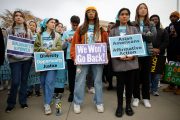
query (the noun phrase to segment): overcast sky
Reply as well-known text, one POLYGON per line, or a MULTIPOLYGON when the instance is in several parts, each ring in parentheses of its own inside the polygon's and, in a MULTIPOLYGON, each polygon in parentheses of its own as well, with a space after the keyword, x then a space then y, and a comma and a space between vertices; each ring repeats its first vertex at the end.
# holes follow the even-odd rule
POLYGON ((131 21, 134 21, 135 13, 135 12, 137 5, 143 2, 147 4, 148 6, 150 15, 154 14, 158 14, 160 16, 162 24, 165 27, 170 23, 169 18, 170 13, 176 10, 177 10, 177 0, 0 0, 0 13, 4 12, 5 9, 12 10, 14 10, 18 8, 28 10, 30 11, 36 16, 43 19, 44 18, 51 17, 59 19, 60 21, 61 22, 69 28, 70 24, 69 20, 72 15, 78 15, 81 19, 81 24, 84 20, 84 14, 86 7, 91 6, 95 6, 97 9, 99 16, 100 20, 113 21, 114 23, 116 15, 118 12, 122 7, 126 7, 130 9, 131 13, 131 21))

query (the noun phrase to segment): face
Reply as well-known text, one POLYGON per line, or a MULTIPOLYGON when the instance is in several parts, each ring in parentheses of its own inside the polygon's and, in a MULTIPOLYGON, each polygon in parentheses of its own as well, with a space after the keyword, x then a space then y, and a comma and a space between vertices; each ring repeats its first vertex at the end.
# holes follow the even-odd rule
POLYGON ((36 24, 34 22, 30 22, 29 27, 32 32, 35 32, 36 28, 36 24))
POLYGON ((89 10, 88 9, 87 14, 89 20, 94 20, 95 19, 96 11, 94 10, 89 10))
POLYGON ((20 24, 24 23, 25 19, 24 21, 23 15, 19 12, 17 12, 16 14, 15 12, 14 22, 15 20, 16 24, 20 24))
POLYGON ((175 22, 178 21, 178 17, 177 17, 173 15, 170 17, 171 22, 175 22))
POLYGON ((48 23, 46 25, 48 29, 53 30, 55 29, 55 20, 51 19, 53 20, 48 21, 48 23))
POLYGON ((138 12, 140 17, 145 17, 146 16, 148 11, 146 6, 143 4, 139 6, 138 12))
POLYGON ((62 24, 58 24, 60 25, 56 26, 56 30, 58 33, 62 33, 63 31, 63 25, 62 24))
POLYGON ((151 21, 153 21, 155 25, 157 25, 159 21, 158 17, 153 17, 152 16, 151 21))
POLYGON ((129 16, 130 18, 128 11, 127 10, 123 10, 120 14, 119 17, 120 23, 123 24, 127 24, 128 20, 129 22, 129 16))
POLYGON ((75 31, 77 29, 78 25, 77 23, 71 23, 72 29, 75 31))

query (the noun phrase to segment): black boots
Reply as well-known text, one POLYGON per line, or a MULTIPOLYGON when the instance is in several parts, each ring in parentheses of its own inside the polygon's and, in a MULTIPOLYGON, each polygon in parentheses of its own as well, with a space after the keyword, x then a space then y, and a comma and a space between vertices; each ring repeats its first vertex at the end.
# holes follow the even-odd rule
POLYGON ((116 114, 115 112, 116 117, 122 117, 123 113, 123 108, 122 107, 118 107, 116 110, 116 114))
MULTIPOLYGON (((126 105, 126 107, 125 111, 128 116, 132 116, 134 113, 133 108, 132 110, 131 105, 126 105)), ((115 117, 122 117, 123 115, 123 108, 121 107, 117 107, 115 115, 117 116, 115 117)))
POLYGON ((134 113, 131 107, 131 105, 126 105, 126 110, 125 111, 128 116, 132 116, 134 113))

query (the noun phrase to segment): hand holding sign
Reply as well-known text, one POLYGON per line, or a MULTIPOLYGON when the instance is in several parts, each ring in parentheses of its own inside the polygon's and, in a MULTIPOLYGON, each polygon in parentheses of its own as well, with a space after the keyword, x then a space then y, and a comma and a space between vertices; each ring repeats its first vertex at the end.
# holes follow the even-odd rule
POLYGON ((47 55, 51 55, 51 51, 47 49, 46 51, 45 51, 47 55))

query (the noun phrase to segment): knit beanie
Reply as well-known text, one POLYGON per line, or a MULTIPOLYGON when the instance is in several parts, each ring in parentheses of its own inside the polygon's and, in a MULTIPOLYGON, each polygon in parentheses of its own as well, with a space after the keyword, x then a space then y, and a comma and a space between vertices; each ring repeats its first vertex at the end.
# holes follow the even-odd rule
POLYGON ((85 12, 87 12, 89 10, 93 10, 97 11, 97 10, 94 6, 90 6, 88 7, 87 7, 85 12))
POLYGON ((178 17, 179 20, 180 16, 180 15, 178 11, 175 11, 171 13, 170 16, 171 19, 171 16, 175 16, 178 17))

